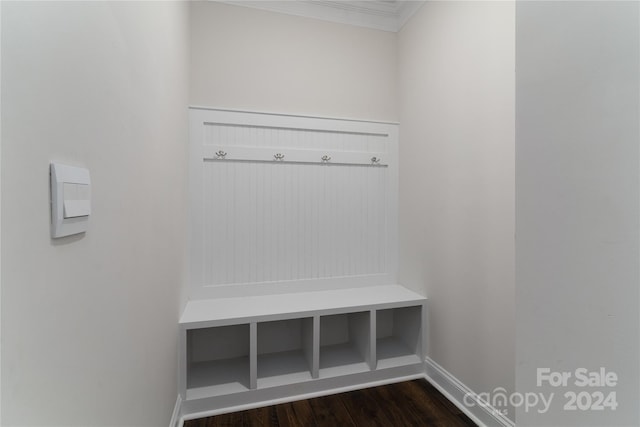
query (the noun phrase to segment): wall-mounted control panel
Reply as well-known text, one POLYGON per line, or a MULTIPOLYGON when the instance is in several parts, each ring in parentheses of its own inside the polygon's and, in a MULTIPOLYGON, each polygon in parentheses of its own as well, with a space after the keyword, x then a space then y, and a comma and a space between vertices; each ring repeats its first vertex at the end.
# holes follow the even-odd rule
POLYGON ((51 204, 51 237, 56 238, 86 232, 88 224, 88 219, 91 213, 91 188, 90 175, 87 169, 55 163, 50 163, 51 204))

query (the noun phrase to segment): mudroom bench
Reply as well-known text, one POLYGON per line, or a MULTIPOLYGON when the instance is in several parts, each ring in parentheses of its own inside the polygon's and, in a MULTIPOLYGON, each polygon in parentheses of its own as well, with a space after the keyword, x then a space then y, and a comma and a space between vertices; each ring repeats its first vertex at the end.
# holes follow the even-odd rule
POLYGON ((180 384, 183 417, 188 420, 190 414, 214 413, 237 408, 329 393, 424 375, 426 298, 399 285, 385 285, 334 290, 188 301, 180 320, 180 384))

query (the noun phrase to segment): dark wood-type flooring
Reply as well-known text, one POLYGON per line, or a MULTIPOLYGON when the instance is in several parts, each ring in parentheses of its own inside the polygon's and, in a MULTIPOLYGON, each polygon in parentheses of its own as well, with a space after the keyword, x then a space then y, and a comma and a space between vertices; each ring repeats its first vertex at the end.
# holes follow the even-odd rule
POLYGON ((263 427, 307 427, 314 426, 321 427, 366 426, 415 426, 466 427, 477 426, 470 419, 425 380, 421 379, 338 394, 255 409, 194 420, 186 421, 184 427, 258 426, 263 427))

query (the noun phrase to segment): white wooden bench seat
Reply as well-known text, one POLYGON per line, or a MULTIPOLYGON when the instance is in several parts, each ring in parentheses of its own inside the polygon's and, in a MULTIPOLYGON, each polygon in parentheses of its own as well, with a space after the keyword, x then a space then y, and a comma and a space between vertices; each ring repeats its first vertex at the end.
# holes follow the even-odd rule
POLYGON ((235 402, 250 404, 300 395, 301 386, 312 393, 329 393, 343 384, 342 379, 348 378, 350 386, 377 381, 387 381, 413 374, 420 376, 424 374, 426 298, 399 285, 387 285, 333 290, 188 301, 180 320, 181 348, 180 378, 183 409, 190 414, 200 406, 208 411, 228 407, 228 397, 234 395, 235 402))

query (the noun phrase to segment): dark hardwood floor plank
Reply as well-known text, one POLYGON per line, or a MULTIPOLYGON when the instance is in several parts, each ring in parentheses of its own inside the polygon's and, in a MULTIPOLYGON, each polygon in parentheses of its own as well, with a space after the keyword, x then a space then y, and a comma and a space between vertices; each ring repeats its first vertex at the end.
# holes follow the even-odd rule
POLYGON ((375 400, 371 395, 370 388, 346 393, 339 395, 356 425, 361 426, 367 425, 372 427, 377 426, 382 427, 396 425, 387 410, 387 402, 383 403, 375 400))
POLYGON ((412 382, 389 385, 389 392, 394 396, 396 400, 403 402, 403 407, 408 410, 418 414, 423 418, 428 418, 428 425, 434 426, 442 424, 441 418, 447 418, 449 413, 440 406, 438 401, 432 394, 435 390, 431 390, 427 393, 422 390, 412 382))
MULTIPOLYGON (((435 400, 448 412, 455 414, 464 419, 468 419, 468 417, 456 406, 450 401, 432 385, 427 381, 421 382, 415 382, 411 385, 421 388, 423 390, 423 394, 429 394, 435 400)), ((473 422, 471 425, 475 425, 473 422)))
POLYGON ((463 412, 451 402, 443 395, 432 385, 427 381, 413 381, 407 386, 417 389, 421 390, 423 395, 427 395, 429 396, 442 405, 449 411, 456 414, 463 414, 463 412))
POLYGON ((364 427, 402 427, 406 426, 427 427, 475 427, 474 423, 426 380, 415 380, 316 398, 194 420, 186 421, 183 427, 364 427))
POLYGON ((299 400, 291 403, 292 408, 295 416, 299 422, 300 425, 307 427, 317 427, 314 417, 312 408, 308 400, 299 400))
POLYGON ((319 427, 352 426, 356 427, 347 409, 344 405, 339 395, 331 395, 319 398, 309 399, 310 404, 316 425, 319 427))
POLYGON ((276 411, 276 406, 269 406, 265 407, 257 408, 246 411, 247 413, 248 423, 249 427, 279 427, 277 412, 276 411))
POLYGON ((397 387, 383 386, 381 387, 376 387, 371 390, 374 398, 379 402, 385 402, 385 410, 389 412, 390 416, 397 421, 397 425, 410 426, 420 426, 435 425, 435 421, 434 416, 415 405, 411 401, 407 402, 395 389, 397 387))
POLYGON ((290 403, 283 404, 277 405, 276 406, 277 419, 280 427, 301 427, 297 420, 295 419, 295 415, 292 408, 290 403))
POLYGON ((433 415, 433 426, 452 427, 471 427, 476 425, 454 405, 436 389, 426 381, 412 381, 395 385, 395 391, 405 399, 407 400, 407 405, 411 405, 423 408, 422 410, 433 415))

